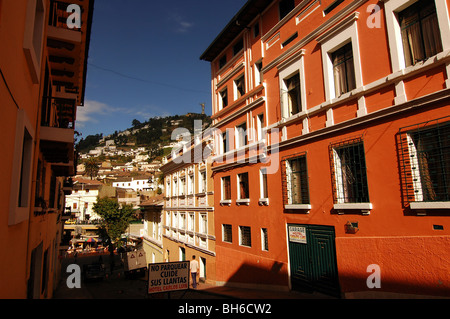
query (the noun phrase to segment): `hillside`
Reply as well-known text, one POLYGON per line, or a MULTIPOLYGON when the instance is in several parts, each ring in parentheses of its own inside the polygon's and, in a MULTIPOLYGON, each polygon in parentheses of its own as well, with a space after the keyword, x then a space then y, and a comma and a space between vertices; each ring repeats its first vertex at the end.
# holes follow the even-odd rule
POLYGON ((80 153, 87 153, 99 146, 105 145, 106 141, 114 140, 114 144, 118 147, 128 147, 132 146, 139 147, 145 147, 150 150, 159 151, 162 146, 168 145, 172 142, 171 137, 172 131, 177 128, 187 128, 191 134, 194 134, 194 120, 201 120, 204 128, 210 125, 211 121, 210 117, 204 114, 189 113, 185 115, 179 115, 164 117, 157 117, 151 118, 147 121, 141 122, 136 119, 132 121, 132 125, 129 129, 122 131, 116 131, 112 134, 104 137, 103 134, 90 135, 80 140, 76 145, 76 150, 80 153))

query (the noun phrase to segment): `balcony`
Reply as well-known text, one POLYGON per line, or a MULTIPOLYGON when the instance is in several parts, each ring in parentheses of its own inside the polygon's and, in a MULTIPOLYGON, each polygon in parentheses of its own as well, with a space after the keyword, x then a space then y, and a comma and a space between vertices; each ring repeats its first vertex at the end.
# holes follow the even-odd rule
MULTIPOLYGON (((62 88, 62 92, 71 90, 71 94, 76 94, 76 100, 79 105, 83 105, 83 101, 86 72, 86 65, 90 39, 86 37, 90 32, 90 27, 92 23, 93 5, 93 1, 53 0, 50 1, 47 38, 47 44, 52 81, 53 85, 62 88), (78 4, 81 10, 80 23, 81 28, 68 26, 68 18, 72 16, 72 12, 67 12, 68 6, 72 4, 78 4)), ((60 96, 64 98, 69 98, 66 96, 60 96)))

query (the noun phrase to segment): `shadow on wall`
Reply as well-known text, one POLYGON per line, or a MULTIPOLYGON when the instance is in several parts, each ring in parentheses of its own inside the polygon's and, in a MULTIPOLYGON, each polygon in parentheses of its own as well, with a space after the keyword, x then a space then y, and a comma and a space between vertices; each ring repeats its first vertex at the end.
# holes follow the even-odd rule
POLYGON ((251 286, 258 285, 265 286, 263 285, 271 286, 288 287, 287 265, 283 263, 279 262, 272 262, 271 266, 266 264, 265 266, 257 264, 243 263, 228 279, 225 286, 232 286, 238 284, 246 285, 251 286))

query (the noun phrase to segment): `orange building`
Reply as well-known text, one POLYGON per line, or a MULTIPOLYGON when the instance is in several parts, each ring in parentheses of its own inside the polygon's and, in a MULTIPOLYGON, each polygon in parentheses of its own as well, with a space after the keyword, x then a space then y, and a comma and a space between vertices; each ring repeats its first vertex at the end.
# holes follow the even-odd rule
POLYGON ((76 162, 74 147, 74 134, 77 106, 82 106, 84 102, 87 58, 94 1, 77 1, 21 0, 21 1, 0 1, 0 74, 0 99, 1 169, 0 175, 3 182, 0 193, 0 240, 2 244, 0 251, 0 298, 51 298, 60 277, 60 244, 63 233, 64 215, 64 192, 71 188, 66 178, 74 174, 76 162), (68 4, 78 5, 71 9, 68 4))
POLYGON ((215 138, 214 171, 216 247, 216 278, 218 283, 295 290, 318 291, 341 297, 357 297, 372 293, 376 296, 421 295, 450 295, 450 44, 449 1, 445 0, 368 0, 249 0, 233 18, 202 55, 200 59, 211 62, 212 115, 215 138))

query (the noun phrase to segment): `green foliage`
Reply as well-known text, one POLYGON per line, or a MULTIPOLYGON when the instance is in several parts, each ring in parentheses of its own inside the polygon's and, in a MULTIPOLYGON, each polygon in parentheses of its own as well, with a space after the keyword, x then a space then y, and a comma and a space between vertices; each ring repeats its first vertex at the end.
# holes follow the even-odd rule
POLYGON ((84 140, 83 137, 78 143, 76 147, 78 151, 82 153, 86 153, 98 146, 99 142, 99 141, 102 137, 102 134, 97 134, 95 135, 91 135, 87 136, 84 140))
POLYGON ((116 199, 106 198, 98 198, 96 202, 93 207, 94 212, 100 216, 101 216, 102 220, 101 228, 103 233, 106 233, 110 240, 114 243, 119 247, 123 244, 120 240, 122 234, 125 233, 130 223, 134 218, 134 211, 132 205, 124 205, 121 207, 116 199))

